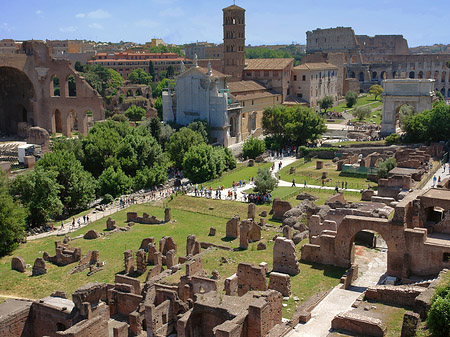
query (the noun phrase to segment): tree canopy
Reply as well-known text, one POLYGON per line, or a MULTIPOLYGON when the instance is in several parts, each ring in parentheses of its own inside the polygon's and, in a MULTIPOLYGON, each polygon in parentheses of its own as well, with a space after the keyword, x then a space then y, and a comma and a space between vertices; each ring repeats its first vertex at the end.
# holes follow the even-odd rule
POLYGON ((384 91, 381 85, 375 84, 370 87, 368 92, 369 94, 373 94, 375 99, 376 100, 378 96, 380 96, 383 92, 384 91))
POLYGON ((140 121, 145 116, 146 112, 146 110, 140 106, 132 105, 125 111, 125 115, 129 120, 134 121, 140 121))
POLYGON ((333 107, 334 103, 334 101, 333 97, 329 96, 324 96, 319 102, 320 108, 325 110, 323 111, 326 113, 328 109, 333 107))
POLYGON ((102 65, 98 64, 91 65, 87 65, 82 67, 83 71, 81 74, 84 78, 90 85, 94 89, 103 97, 106 97, 106 93, 107 89, 112 89, 114 90, 122 86, 124 81, 120 74, 113 69, 107 68, 102 65))
POLYGON ((256 138, 251 137, 247 139, 246 139, 243 146, 243 154, 244 158, 249 158, 253 159, 265 152, 265 142, 256 138))
POLYGON ((138 68, 134 70, 128 75, 128 80, 130 80, 132 84, 137 84, 150 85, 152 81, 152 76, 147 73, 142 69, 138 68))
POLYGON ((254 191, 257 192, 262 193, 264 194, 272 191, 276 188, 278 184, 278 180, 272 176, 270 170, 267 168, 258 168, 257 175, 254 182, 255 186, 254 191))
POLYGON ((354 106, 356 104, 358 95, 356 93, 352 91, 348 91, 345 96, 346 104, 348 108, 350 108, 354 106))
POLYGON ((171 160, 176 168, 182 169, 184 157, 192 146, 205 143, 202 135, 186 127, 182 127, 179 131, 176 132, 171 136, 167 145, 167 151, 171 160))
POLYGON ((290 144, 299 145, 304 145, 320 138, 323 133, 327 131, 324 119, 312 109, 301 106, 285 107, 287 106, 276 106, 264 109, 262 121, 264 134, 275 136, 284 145, 290 144))
POLYGON ((366 118, 370 116, 371 110, 369 106, 359 106, 354 110, 353 114, 360 122, 364 120, 366 118))

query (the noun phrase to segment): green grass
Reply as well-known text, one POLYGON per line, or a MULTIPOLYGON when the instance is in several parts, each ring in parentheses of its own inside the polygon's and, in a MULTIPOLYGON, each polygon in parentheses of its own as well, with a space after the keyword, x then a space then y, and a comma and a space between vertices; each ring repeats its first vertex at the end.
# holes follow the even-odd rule
POLYGON ((367 188, 368 184, 372 186, 377 186, 377 183, 369 182, 364 178, 342 176, 340 171, 336 170, 337 165, 330 160, 321 160, 325 163, 323 169, 319 170, 316 169, 316 165, 317 159, 314 159, 309 162, 305 163, 303 159, 300 159, 285 167, 281 171, 281 179, 289 182, 294 179, 299 186, 302 186, 306 178, 306 180, 308 185, 316 185, 320 186, 322 183, 322 172, 324 171, 328 172, 328 181, 325 181, 325 186, 335 187, 337 183, 340 189, 342 186, 341 181, 347 182, 347 188, 352 189, 360 189, 367 188), (296 174, 290 174, 290 167, 296 167, 296 174))
POLYGON ((251 167, 245 164, 240 164, 233 170, 225 173, 220 177, 212 181, 207 182, 203 183, 204 188, 210 186, 214 189, 222 185, 226 188, 232 187, 233 181, 239 183, 239 180, 243 180, 245 179, 248 183, 248 179, 253 177, 256 178, 258 168, 270 168, 272 165, 272 163, 255 163, 255 166, 251 167))
POLYGON ((359 106, 370 104, 370 108, 373 109, 382 106, 382 104, 381 100, 376 100, 374 99, 374 95, 361 95, 358 99, 356 104, 352 108, 348 108, 345 101, 332 109, 338 112, 343 112, 345 109, 345 111, 351 113, 349 110, 353 109, 359 106))
POLYGON ((341 146, 339 147, 345 147, 355 145, 364 146, 362 145, 371 146, 382 145, 386 145, 386 144, 385 140, 380 140, 376 141, 345 141, 331 144, 335 147, 341 146))
MULTIPOLYGON (((362 122, 369 123, 374 123, 378 125, 380 125, 382 120, 382 112, 381 107, 380 109, 374 112, 371 112, 369 116, 363 119, 362 122), (372 117, 375 116, 377 117, 372 117)), ((352 122, 361 122, 357 119, 355 118, 350 121, 352 122)))

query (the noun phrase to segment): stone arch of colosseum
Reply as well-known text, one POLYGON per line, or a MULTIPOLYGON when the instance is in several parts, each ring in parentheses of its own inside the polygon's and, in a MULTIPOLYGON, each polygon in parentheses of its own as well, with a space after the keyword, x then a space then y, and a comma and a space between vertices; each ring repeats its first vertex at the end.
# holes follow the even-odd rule
POLYGON ((34 126, 42 127, 50 133, 60 132, 69 137, 75 125, 81 134, 86 134, 88 127, 86 111, 92 112, 93 121, 104 119, 103 99, 74 69, 68 60, 60 59, 53 59, 50 55, 48 47, 42 42, 36 41, 25 41, 17 54, 0 55, 0 132, 6 134, 15 134, 34 126), (72 86, 75 90, 69 96, 67 80, 71 77, 75 80, 72 86), (53 82, 58 77, 58 86, 53 82))
POLYGON ((383 116, 381 126, 381 131, 382 135, 388 135, 396 132, 398 119, 397 113, 399 108, 400 107, 405 104, 411 105, 418 114, 427 109, 431 109, 433 100, 435 96, 434 89, 434 80, 430 79, 389 79, 382 82, 384 90, 382 95, 383 101, 383 116))

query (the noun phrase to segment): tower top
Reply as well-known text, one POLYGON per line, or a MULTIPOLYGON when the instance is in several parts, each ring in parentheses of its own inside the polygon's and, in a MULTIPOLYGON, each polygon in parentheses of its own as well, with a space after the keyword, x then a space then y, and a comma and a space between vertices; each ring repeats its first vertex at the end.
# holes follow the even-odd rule
POLYGON ((246 10, 234 4, 230 6, 222 9, 224 10, 222 11, 231 10, 237 10, 244 11, 246 10))

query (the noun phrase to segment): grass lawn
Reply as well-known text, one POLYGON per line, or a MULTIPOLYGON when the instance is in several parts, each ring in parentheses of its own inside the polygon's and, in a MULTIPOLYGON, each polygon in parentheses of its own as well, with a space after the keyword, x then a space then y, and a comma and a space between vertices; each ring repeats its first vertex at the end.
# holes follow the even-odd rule
POLYGON ((354 107, 350 108, 348 108, 345 101, 332 109, 338 112, 343 112, 344 110, 347 112, 352 113, 349 110, 353 109, 359 106, 370 104, 370 108, 373 109, 382 106, 382 101, 380 100, 376 100, 374 99, 374 95, 363 95, 359 97, 358 96, 357 102, 354 107))
POLYGON ((387 145, 385 141, 386 140, 380 140, 376 141, 346 141, 334 143, 329 143, 334 147, 345 147, 353 145, 366 146, 386 145, 387 145))
MULTIPOLYGON (((380 107, 380 109, 374 112, 371 112, 370 116, 369 116, 362 120, 362 122, 369 123, 374 123, 378 125, 380 125, 382 120, 382 110, 380 107)), ((352 122, 359 122, 359 120, 355 118, 350 121, 352 122)))
POLYGON ((258 168, 262 167, 263 168, 270 168, 272 165, 272 163, 255 163, 256 166, 250 167, 246 164, 238 164, 236 168, 232 171, 226 172, 220 177, 214 180, 203 183, 203 187, 208 187, 208 189, 210 185, 213 189, 223 185, 226 189, 232 187, 232 182, 239 182, 239 180, 243 180, 245 179, 248 183, 248 179, 252 177, 256 178, 257 174, 258 168))
MULTIPOLYGON (((172 236, 178 246, 178 255, 184 255, 187 236, 194 233, 199 241, 206 241, 234 248, 239 247, 239 240, 229 241, 225 239, 225 222, 236 214, 246 218, 248 204, 238 202, 214 200, 184 196, 178 196, 165 204, 172 208, 172 222, 161 225, 148 225, 136 224, 127 232, 119 232, 93 240, 76 239, 70 242, 71 246, 82 248, 82 255, 93 249, 100 250, 100 261, 106 261, 103 270, 89 277, 86 270, 80 273, 69 275, 70 270, 75 267, 75 263, 62 267, 47 263, 48 274, 35 277, 31 277, 31 266, 28 266, 26 274, 11 270, 10 264, 12 256, 22 256, 28 265, 32 265, 37 257, 42 257, 43 251, 48 251, 51 256, 55 255, 54 241, 63 238, 54 236, 28 242, 19 246, 11 255, 0 259, 0 301, 2 294, 13 295, 20 297, 36 299, 46 296, 56 290, 63 290, 69 295, 87 282, 114 282, 114 274, 123 272, 123 250, 130 249, 136 252, 143 238, 153 236, 157 242, 164 236, 172 236), (208 236, 210 227, 215 227, 218 233, 213 237, 208 236)), ((269 272, 272 268, 272 258, 273 242, 268 241, 280 232, 278 223, 268 219, 268 223, 277 227, 267 227, 262 233, 262 241, 267 243, 268 249, 261 251, 256 250, 257 242, 251 243, 248 250, 236 252, 212 249, 208 250, 202 257, 205 270, 210 274, 215 268, 220 272, 219 291, 223 292, 223 280, 236 272, 238 263, 242 261, 258 264, 263 261, 268 263, 269 272), (220 263, 221 256, 229 258, 234 262, 224 264, 220 263)), ((338 284, 345 270, 342 268, 300 263, 300 275, 291 278, 293 297, 297 296, 300 300, 296 302, 292 299, 285 302, 289 305, 283 308, 283 316, 289 318, 294 313, 296 306, 318 291, 326 290, 338 284)), ((126 213, 132 210, 141 214, 145 212, 163 219, 164 208, 155 204, 136 205, 112 215, 118 226, 126 225, 126 213)), ((106 233, 106 217, 70 234, 72 238, 83 234, 92 228, 102 233, 106 233)), ((183 269, 170 277, 167 282, 175 284, 186 269, 183 269)), ((270 205, 257 205, 257 215, 263 210, 270 210, 270 205)), ((305 240, 297 246, 299 259, 301 246, 308 241, 305 240)), ((140 281, 145 281, 146 274, 139 276, 140 281)), ((281 194, 290 190, 280 190, 281 194)))
POLYGON ((368 184, 369 184, 373 187, 378 185, 376 183, 368 181, 364 178, 342 176, 340 171, 335 170, 337 165, 330 160, 322 160, 324 163, 324 168, 320 170, 316 170, 316 165, 317 159, 314 159, 309 162, 305 163, 303 159, 300 159, 285 167, 281 171, 281 179, 289 182, 294 179, 299 186, 303 185, 305 178, 308 185, 321 185, 322 172, 324 171, 328 172, 328 181, 325 181, 325 186, 335 187, 339 182, 339 188, 341 188, 341 182, 346 180, 348 189, 360 189, 367 188, 368 184), (296 173, 290 175, 290 167, 296 167, 296 173))

